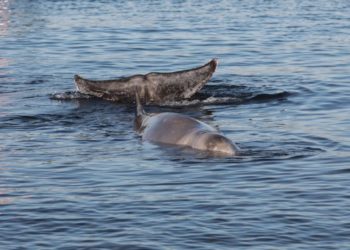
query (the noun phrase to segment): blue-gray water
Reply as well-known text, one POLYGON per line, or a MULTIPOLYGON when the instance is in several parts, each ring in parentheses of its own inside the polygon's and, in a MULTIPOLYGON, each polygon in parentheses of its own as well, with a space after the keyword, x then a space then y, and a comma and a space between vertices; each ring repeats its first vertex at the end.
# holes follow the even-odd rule
POLYGON ((0 0, 0 249, 349 249, 350 239, 350 2, 346 0, 332 1, 116 1, 98 1, 0 0), (234 158, 209 158, 204 155, 184 149, 162 147, 141 141, 133 130, 134 106, 81 97, 74 92, 73 76, 76 72, 88 78, 105 79, 152 71, 174 71, 199 66, 212 58, 219 58, 219 67, 210 82, 193 100, 164 107, 145 107, 154 113, 169 110, 190 115, 217 127, 243 149, 242 156, 234 158))

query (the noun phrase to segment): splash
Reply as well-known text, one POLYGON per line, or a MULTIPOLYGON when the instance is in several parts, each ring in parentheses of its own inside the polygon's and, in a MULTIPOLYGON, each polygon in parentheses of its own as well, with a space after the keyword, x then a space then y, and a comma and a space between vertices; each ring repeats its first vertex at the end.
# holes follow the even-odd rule
POLYGON ((81 93, 77 91, 66 91, 68 92, 59 93, 55 93, 50 95, 50 99, 54 100, 63 101, 77 100, 84 99, 88 99, 95 98, 91 96, 86 94, 81 93))
MULTIPOLYGON (((236 105, 255 102, 284 101, 289 95, 290 97, 291 93, 284 91, 273 90, 265 89, 258 89, 244 86, 224 85, 210 85, 206 86, 192 97, 191 98, 179 101, 168 101, 158 106, 182 107, 186 106, 205 105, 236 105)), ((78 92, 79 91, 67 91, 69 92, 51 94, 50 98, 53 100, 66 101, 74 100, 95 99, 96 97, 78 92)))

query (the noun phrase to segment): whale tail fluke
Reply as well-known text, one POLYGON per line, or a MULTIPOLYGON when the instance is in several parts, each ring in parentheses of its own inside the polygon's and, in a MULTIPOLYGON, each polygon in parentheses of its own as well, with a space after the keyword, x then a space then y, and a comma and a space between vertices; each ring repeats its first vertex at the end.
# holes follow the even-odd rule
POLYGON ((91 94, 90 89, 89 82, 85 79, 79 75, 77 74, 75 75, 74 76, 74 80, 77 91, 78 91, 84 94, 91 94))
POLYGON ((74 80, 77 91, 80 91, 80 82, 82 78, 83 77, 81 77, 77 74, 74 75, 74 80))

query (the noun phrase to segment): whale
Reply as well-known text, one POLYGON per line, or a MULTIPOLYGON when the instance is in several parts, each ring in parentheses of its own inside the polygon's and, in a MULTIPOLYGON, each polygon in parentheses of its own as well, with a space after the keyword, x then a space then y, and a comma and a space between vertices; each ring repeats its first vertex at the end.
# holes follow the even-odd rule
POLYGON ((146 113, 141 103, 139 95, 136 92, 136 109, 134 123, 134 127, 137 133, 141 136, 143 140, 158 144, 174 145, 188 147, 200 151, 208 153, 214 156, 237 156, 240 150, 238 146, 215 128, 203 122, 186 115, 178 113, 168 112, 150 114, 146 113))
POLYGON ((111 101, 129 103, 134 102, 135 98, 135 89, 137 89, 141 100, 147 104, 162 104, 166 102, 188 99, 201 89, 209 80, 211 78, 217 67, 218 63, 218 59, 212 59, 211 61, 202 66, 190 69, 167 73, 153 72, 144 75, 140 74, 109 80, 90 80, 77 75, 74 76, 75 86, 80 93, 89 95, 111 101))

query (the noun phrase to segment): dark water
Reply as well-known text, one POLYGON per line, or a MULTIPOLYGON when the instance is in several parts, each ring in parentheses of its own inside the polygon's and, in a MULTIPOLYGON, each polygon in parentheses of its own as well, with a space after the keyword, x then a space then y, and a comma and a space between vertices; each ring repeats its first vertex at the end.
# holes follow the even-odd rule
POLYGON ((0 0, 0 249, 349 249, 350 239, 350 1, 330 1, 99 1, 0 0), (203 64, 216 56, 220 61, 218 69, 209 84, 190 101, 146 108, 152 112, 173 111, 190 115, 218 127, 242 148, 242 155, 235 158, 209 158, 202 154, 179 148, 167 148, 142 142, 133 130, 134 105, 117 104, 81 96, 74 92, 73 76, 76 72, 88 78, 104 79, 152 71, 169 71, 185 69, 203 64))

